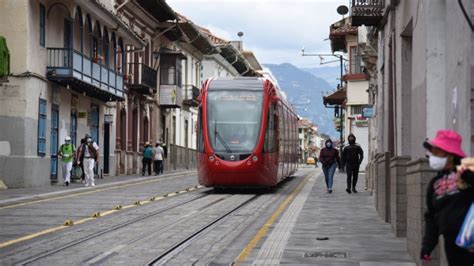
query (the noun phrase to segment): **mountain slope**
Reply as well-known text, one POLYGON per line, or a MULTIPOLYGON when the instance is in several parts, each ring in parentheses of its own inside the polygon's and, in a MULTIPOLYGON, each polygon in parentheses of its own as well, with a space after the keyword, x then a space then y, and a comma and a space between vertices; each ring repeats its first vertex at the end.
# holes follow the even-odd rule
POLYGON ((286 92, 291 103, 293 103, 299 115, 312 121, 313 123, 318 125, 320 133, 324 133, 334 137, 338 137, 338 132, 335 131, 333 123, 334 109, 324 107, 322 97, 327 94, 325 92, 334 90, 334 87, 329 84, 326 81, 298 68, 291 64, 285 63, 280 65, 270 64, 265 64, 264 66, 270 69, 277 80, 282 90, 286 92))

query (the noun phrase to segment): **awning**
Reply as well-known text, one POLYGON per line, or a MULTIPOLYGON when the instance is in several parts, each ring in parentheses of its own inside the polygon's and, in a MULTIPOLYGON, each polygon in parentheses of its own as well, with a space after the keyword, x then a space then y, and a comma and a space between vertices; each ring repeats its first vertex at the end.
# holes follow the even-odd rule
POLYGON ((323 102, 325 106, 328 105, 343 105, 346 100, 347 94, 346 88, 344 88, 339 90, 338 90, 331 94, 323 97, 323 102))
POLYGON ((156 19, 160 22, 177 19, 176 15, 173 9, 163 0, 137 0, 136 2, 156 19))

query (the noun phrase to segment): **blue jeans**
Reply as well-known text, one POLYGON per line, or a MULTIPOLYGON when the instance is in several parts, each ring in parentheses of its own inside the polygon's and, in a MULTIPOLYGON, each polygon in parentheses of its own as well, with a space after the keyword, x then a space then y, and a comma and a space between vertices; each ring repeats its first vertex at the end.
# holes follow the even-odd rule
POLYGON ((326 185, 328 189, 332 189, 333 183, 333 177, 335 173, 337 163, 333 163, 332 165, 328 166, 323 166, 322 169, 325 176, 325 179, 326 185))

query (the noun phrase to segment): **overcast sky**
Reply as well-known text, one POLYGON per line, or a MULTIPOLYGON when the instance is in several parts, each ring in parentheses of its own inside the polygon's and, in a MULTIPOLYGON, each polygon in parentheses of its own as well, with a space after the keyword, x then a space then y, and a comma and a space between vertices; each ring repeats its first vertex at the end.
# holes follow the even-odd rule
POLYGON ((350 0, 221 0, 167 0, 168 4, 176 11, 187 17, 200 26, 207 28, 217 36, 227 40, 238 40, 237 32, 241 31, 245 34, 242 38, 245 48, 253 51, 260 62, 264 64, 272 63, 276 64, 285 63, 291 63, 299 67, 319 67, 319 59, 315 57, 301 57, 301 48, 305 46, 305 53, 330 53, 330 43, 327 39, 329 34, 329 25, 342 18, 336 11, 337 6, 344 5, 348 6, 350 0))

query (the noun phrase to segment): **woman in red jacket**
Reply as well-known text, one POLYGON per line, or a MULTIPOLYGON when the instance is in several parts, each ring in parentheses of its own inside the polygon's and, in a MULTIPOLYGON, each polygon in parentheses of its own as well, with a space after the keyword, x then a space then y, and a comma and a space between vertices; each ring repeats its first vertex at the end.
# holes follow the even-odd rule
POLYGON ((327 193, 332 193, 333 179, 334 174, 336 169, 336 165, 339 169, 341 164, 340 162, 339 151, 333 147, 333 142, 329 139, 325 141, 325 147, 320 151, 319 160, 322 164, 322 169, 325 176, 325 180, 327 188, 327 193))

